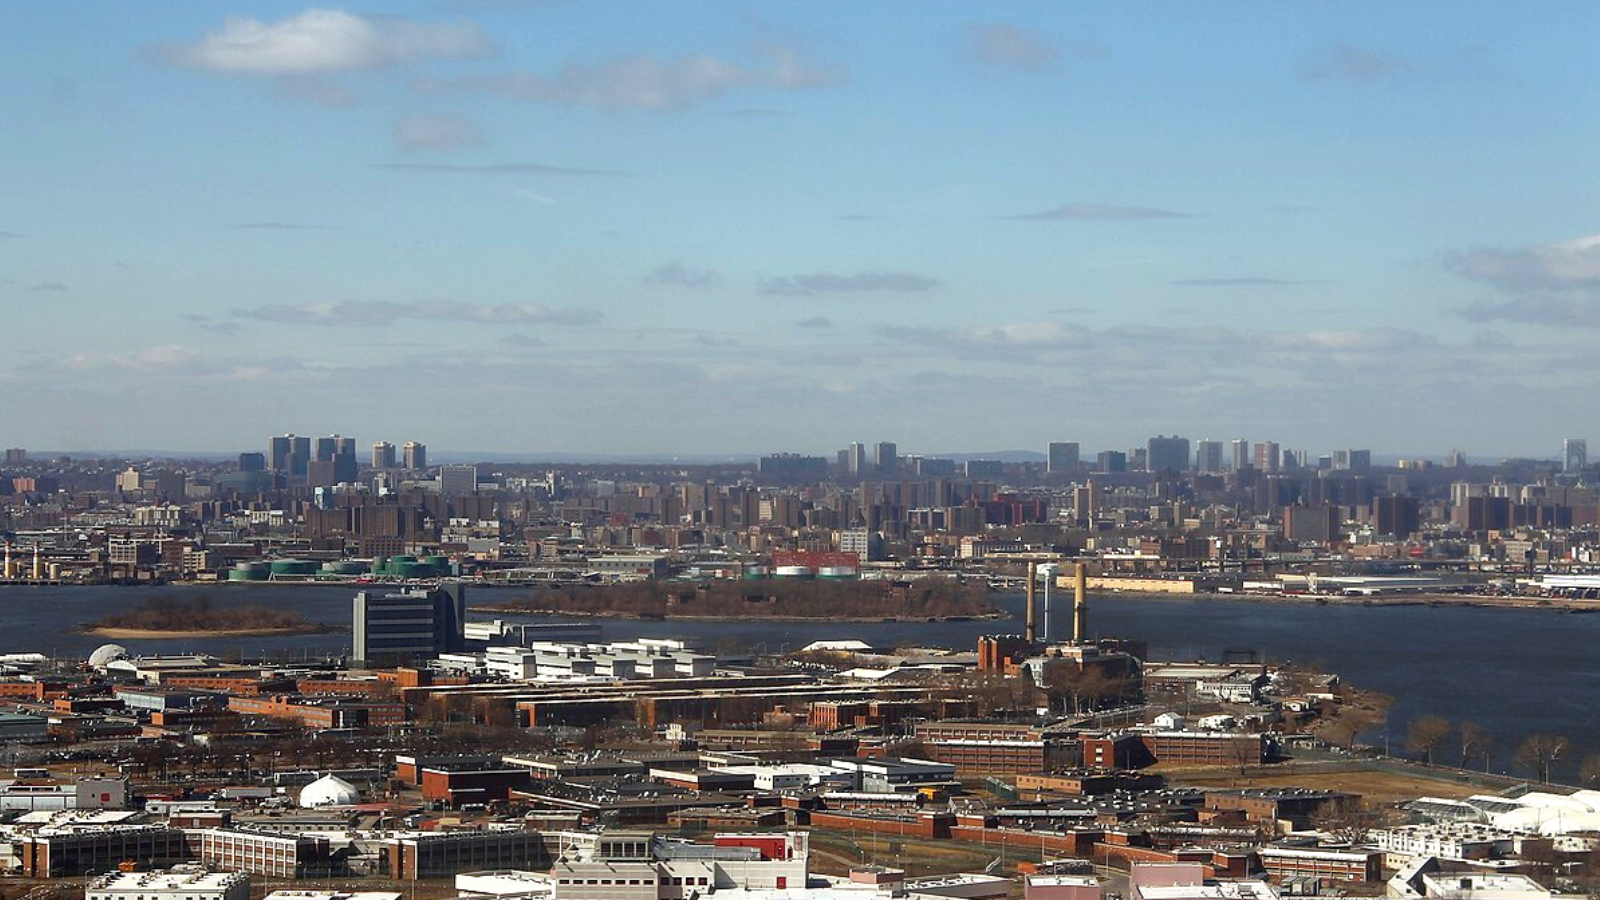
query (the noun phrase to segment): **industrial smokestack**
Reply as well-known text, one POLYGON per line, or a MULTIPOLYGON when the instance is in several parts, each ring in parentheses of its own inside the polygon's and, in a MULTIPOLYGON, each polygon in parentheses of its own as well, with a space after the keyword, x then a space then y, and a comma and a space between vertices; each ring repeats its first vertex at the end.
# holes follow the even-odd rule
POLYGON ((1036 641, 1036 620, 1035 615, 1038 569, 1038 563, 1029 561, 1027 569, 1025 629, 1025 639, 1030 645, 1036 641))
POLYGON ((1075 565, 1074 592, 1074 600, 1073 639, 1075 643, 1081 643, 1087 639, 1087 618, 1088 610, 1086 596, 1087 569, 1085 563, 1080 562, 1075 565))
POLYGON ((1038 573, 1043 578, 1044 584, 1040 607, 1040 621, 1041 625, 1039 637, 1041 641, 1048 642, 1051 636, 1051 590, 1056 575, 1059 570, 1058 565, 1046 563, 1038 566, 1038 573))
POLYGON ((38 581, 42 579, 42 573, 39 543, 36 541, 33 546, 33 553, 31 573, 31 580, 38 581))
POLYGON ((12 542, 6 541, 4 551, 4 560, 3 577, 9 579, 13 577, 12 546, 12 542))

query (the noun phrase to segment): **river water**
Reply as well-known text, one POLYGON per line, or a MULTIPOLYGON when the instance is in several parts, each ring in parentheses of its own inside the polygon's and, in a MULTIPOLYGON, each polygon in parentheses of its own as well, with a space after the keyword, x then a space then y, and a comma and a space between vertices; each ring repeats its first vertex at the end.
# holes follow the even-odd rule
MULTIPOLYGON (((1409 721, 1424 713, 1478 721, 1499 736, 1491 767, 1506 771, 1516 744, 1530 732, 1556 733, 1571 737, 1574 747, 1557 773, 1570 776, 1581 756, 1600 751, 1600 614, 1562 614, 1553 610, 1296 604, 1211 599, 1090 596, 1091 633, 1148 641, 1151 659, 1218 659, 1226 649, 1254 649, 1267 661, 1313 663, 1360 686, 1392 695, 1397 699, 1379 743, 1387 737, 1398 751, 1409 721)), ((74 629, 107 613, 134 609, 159 592, 189 598, 205 593, 216 603, 250 602, 297 610, 313 621, 349 629, 353 588, 317 586, 219 586, 215 588, 0 586, 0 653, 32 651, 81 658, 105 641, 74 629)), ((681 637, 711 648, 733 645, 791 649, 819 639, 858 638, 876 646, 936 646, 973 649, 980 634, 1021 630, 1020 620, 914 623, 605 620, 603 638, 681 637)), ((137 655, 202 650, 218 655, 336 657, 349 651, 348 630, 312 635, 121 642, 137 655)), ((517 595, 515 590, 469 590, 469 605, 476 607, 517 595)), ((1020 617, 1021 597, 1000 596, 1001 607, 1020 617)), ((514 617, 484 612, 472 618, 514 617)))

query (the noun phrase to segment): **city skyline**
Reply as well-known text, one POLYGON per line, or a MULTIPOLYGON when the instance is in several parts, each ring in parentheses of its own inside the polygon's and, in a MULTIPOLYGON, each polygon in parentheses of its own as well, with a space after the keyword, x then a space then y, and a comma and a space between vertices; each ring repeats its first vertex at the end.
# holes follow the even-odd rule
POLYGON ((1288 448, 1369 445, 1400 455, 1543 456, 1600 412, 1588 329, 1600 320, 1600 249, 1588 150, 1600 136, 1590 58, 1600 24, 1577 3, 1528 16, 1498 5, 1347 3, 1070 8, 1035 2, 993 10, 906 4, 670 5, 402 0, 377 7, 258 2, 196 7, 16 4, 0 10, 0 26, 30 39, 0 60, 9 141, 0 147, 0 303, 15 341, 0 365, 0 405, 15 444, 71 450, 171 446, 215 453, 253 445, 263 421, 293 420, 308 434, 412 435, 433 447, 561 454, 744 454, 840 446, 878 431, 909 447, 1044 447, 1068 420, 1084 448, 1119 446, 1132 434, 1268 435, 1288 448))

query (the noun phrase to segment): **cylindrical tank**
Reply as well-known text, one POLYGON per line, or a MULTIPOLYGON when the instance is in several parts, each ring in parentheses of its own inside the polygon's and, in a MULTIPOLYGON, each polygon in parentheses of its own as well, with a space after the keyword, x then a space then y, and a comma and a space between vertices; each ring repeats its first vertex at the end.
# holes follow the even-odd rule
POLYGON ((271 572, 267 564, 259 562, 240 562, 228 571, 228 581, 259 581, 266 580, 271 572))
POLYGON ((425 579, 433 576, 437 573, 434 568, 426 563, 415 560, 406 560, 391 565, 391 569, 389 574, 406 579, 425 579))
POLYGON ((60 563, 53 562, 49 564, 49 578, 53 581, 58 581, 61 577, 62 567, 60 563))
POLYGON ((858 578, 859 570, 853 567, 843 566, 822 566, 817 571, 817 576, 822 579, 839 580, 858 578))
POLYGON ((783 578, 811 578, 815 573, 810 567, 801 565, 787 565, 774 568, 773 573, 774 577, 783 578))
POLYGON ((754 580, 763 579, 768 576, 768 571, 765 566, 748 566, 744 572, 744 578, 748 580, 754 580))
POLYGON ((311 575, 317 573, 318 563, 314 561, 291 559, 280 559, 269 562, 269 572, 274 575, 311 575))

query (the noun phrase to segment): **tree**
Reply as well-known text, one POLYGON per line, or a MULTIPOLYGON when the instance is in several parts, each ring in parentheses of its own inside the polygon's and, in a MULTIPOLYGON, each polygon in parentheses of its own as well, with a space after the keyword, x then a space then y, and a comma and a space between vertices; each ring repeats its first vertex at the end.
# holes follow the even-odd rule
POLYGON ((1434 751, 1452 731, 1452 727, 1446 719, 1435 715, 1424 715, 1413 721, 1408 730, 1405 746, 1408 751, 1423 754, 1426 762, 1431 765, 1433 761, 1434 751))
POLYGON ((1387 709, 1368 705, 1346 705, 1335 714, 1327 728, 1328 737, 1335 742, 1344 744, 1348 748, 1353 748, 1358 737, 1363 733, 1380 727, 1387 719, 1387 709))
POLYGON ((1580 786, 1591 789, 1600 788, 1600 754, 1590 754, 1583 759, 1578 767, 1580 786))
POLYGON ((1476 758, 1487 759, 1493 743, 1492 735, 1480 724, 1471 720, 1462 720, 1457 729, 1457 735, 1460 751, 1460 768, 1467 768, 1469 763, 1476 758))
POLYGON ((1541 783, 1548 782, 1551 765, 1569 748, 1571 742, 1568 738, 1558 735, 1530 734, 1520 744, 1514 756, 1516 762, 1532 769, 1541 783))
POLYGON ((1354 846, 1365 842, 1368 833, 1383 823, 1384 814, 1381 809, 1368 805, 1358 797, 1348 796, 1322 804, 1311 817, 1313 827, 1327 834, 1336 840, 1354 846))

